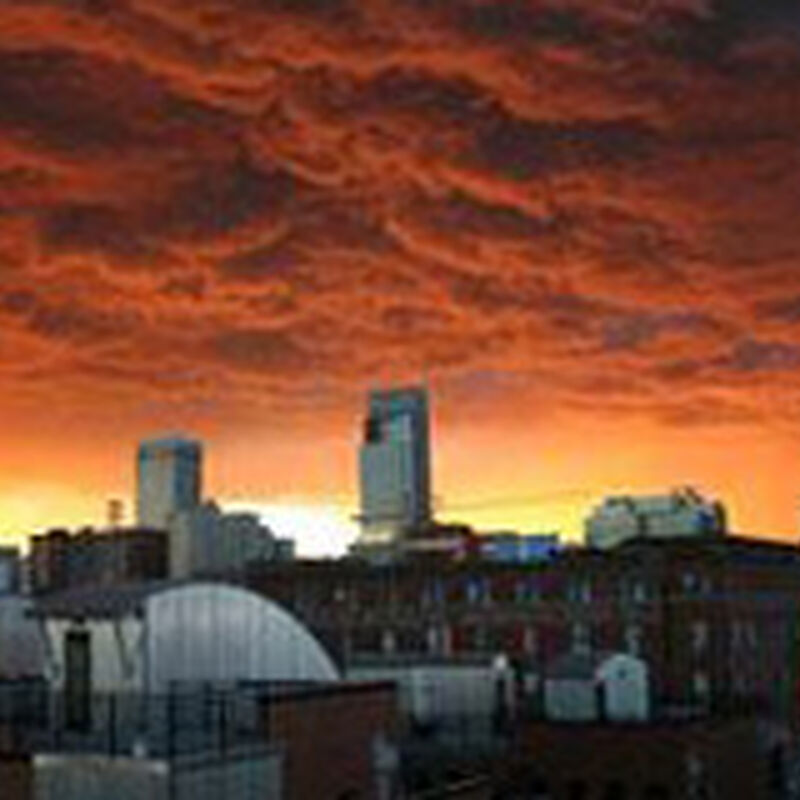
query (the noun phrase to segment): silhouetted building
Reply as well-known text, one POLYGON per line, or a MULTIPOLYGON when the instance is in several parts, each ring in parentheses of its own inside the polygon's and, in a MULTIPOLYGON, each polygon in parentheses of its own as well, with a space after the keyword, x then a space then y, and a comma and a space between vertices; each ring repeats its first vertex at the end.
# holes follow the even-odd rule
POLYGON ((289 539, 277 538, 269 527, 263 525, 257 514, 238 512, 223 512, 212 500, 190 510, 178 512, 173 518, 170 528, 170 573, 173 578, 182 578, 213 575, 228 575, 239 572, 249 564, 260 561, 286 561, 294 558, 294 542, 289 539))
POLYGON ((31 590, 37 594, 84 586, 108 586, 135 581, 163 579, 168 576, 168 541, 166 531, 138 528, 122 528, 114 530, 97 530, 86 528, 73 533, 61 528, 31 537, 30 564, 31 590))
POLYGON ((360 453, 360 475, 362 544, 367 545, 393 543, 403 536, 407 531, 427 525, 431 519, 431 468, 428 393, 423 387, 410 387, 370 393, 368 411, 360 453))
POLYGON ((0 547, 0 595, 19 592, 21 584, 21 559, 20 552, 17 548, 11 547, 0 547))
POLYGON ((532 722, 520 731, 514 778, 508 791, 510 797, 524 797, 536 800, 696 800, 712 798, 723 800, 774 800, 787 797, 782 772, 753 719, 743 718, 705 718, 686 720, 663 720, 640 724, 611 724, 600 722, 532 722))
POLYGON ((448 562, 419 560, 374 567, 352 560, 332 563, 300 562, 293 566, 264 565, 250 572, 249 584, 290 606, 345 663, 366 656, 421 658, 506 654, 517 669, 521 686, 535 686, 549 663, 569 652, 625 652, 647 662, 655 710, 675 714, 756 712, 800 726, 800 548, 794 545, 731 536, 717 538, 635 539, 609 551, 568 550, 545 564, 504 564, 475 559, 448 562))
POLYGON ((199 442, 183 438, 165 438, 145 441, 139 445, 137 456, 137 521, 140 526, 164 530, 168 529, 175 514, 196 508, 200 504, 202 492, 202 446, 199 442))

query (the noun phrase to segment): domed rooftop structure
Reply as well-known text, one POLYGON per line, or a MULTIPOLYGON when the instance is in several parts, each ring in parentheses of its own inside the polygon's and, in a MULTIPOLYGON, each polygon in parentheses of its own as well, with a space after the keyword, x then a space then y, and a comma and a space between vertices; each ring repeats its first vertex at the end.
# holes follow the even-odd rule
POLYGON ((43 629, 48 639, 48 675, 52 688, 60 689, 77 679, 68 673, 77 669, 91 691, 109 692, 122 691, 164 692, 176 686, 196 684, 277 683, 319 683, 339 680, 338 670, 320 643, 297 619, 279 605, 261 595, 231 584, 204 582, 156 582, 116 588, 83 589, 46 597, 39 601, 37 611, 44 621, 43 629))

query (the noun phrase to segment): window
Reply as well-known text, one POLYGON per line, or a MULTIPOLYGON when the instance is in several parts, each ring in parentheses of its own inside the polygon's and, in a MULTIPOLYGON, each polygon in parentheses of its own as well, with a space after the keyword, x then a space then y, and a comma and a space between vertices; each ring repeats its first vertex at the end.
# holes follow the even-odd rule
POLYGON ((591 651, 591 630, 588 624, 580 622, 575 622, 572 627, 572 650, 577 653, 587 653, 591 651))
POLYGON ((441 580, 436 579, 426 582, 423 586, 421 596, 421 605, 423 609, 439 608, 444 605, 445 592, 441 580))
POLYGON ((65 707, 65 727, 75 730, 88 730, 91 726, 91 643, 89 631, 75 630, 66 632, 64 647, 65 669, 64 697, 65 707))
POLYGON ((446 626, 431 625, 427 630, 427 648, 429 653, 435 655, 450 655, 451 643, 450 629, 446 626))
POLYGON ((586 800, 589 796, 588 787, 585 781, 573 780, 567 784, 567 796, 568 800, 586 800))
POLYGON ((746 641, 749 646, 754 649, 760 647, 759 634, 755 621, 748 622, 745 630, 746 632, 746 641))
POLYGON ((699 594, 710 595, 713 591, 713 582, 710 576, 700 574, 693 570, 685 570, 681 578, 682 587, 685 593, 690 594, 699 594))
POLYGON ((607 783, 603 794, 604 800, 627 800, 628 795, 626 786, 623 782, 616 780, 607 783))
POLYGON ((624 647, 626 652, 631 655, 636 656, 642 655, 643 648, 642 643, 643 635, 641 626, 632 622, 625 627, 625 640, 624 647))
POLYGON ((390 629, 384 629, 382 636, 382 652, 387 655, 393 655, 396 651, 396 638, 394 632, 390 629))
POLYGON ((427 648, 429 653, 433 654, 437 654, 441 651, 440 634, 439 629, 435 627, 429 627, 427 633, 427 648))
POLYGON ((467 580, 465 589, 466 599, 469 604, 474 605, 481 603, 487 605, 491 605, 491 586, 488 578, 474 577, 467 580))
POLYGON ((704 704, 708 701, 710 693, 710 682, 708 674, 699 670, 694 673, 692 681, 692 686, 694 697, 697 701, 704 704))
POLYGON ((538 641, 537 632, 534 627, 526 627, 523 636, 523 649, 525 653, 531 656, 535 656, 538 649, 538 641))
POLYGON ((364 427, 364 438, 366 443, 375 444, 382 442, 384 440, 382 423, 380 418, 371 416, 367 420, 364 427))
POLYGON ((649 593, 647 583, 642 579, 635 579, 631 581, 630 593, 630 597, 633 602, 639 604, 647 602, 649 593))
POLYGON ((542 800, 549 795, 549 785, 546 779, 539 777, 534 777, 530 782, 530 789, 533 800, 542 800))
POLYGON ((683 591, 688 594, 693 594, 699 591, 700 585, 700 581, 699 577, 695 572, 688 570, 683 572, 681 580, 683 591))
POLYGON ((515 600, 520 603, 531 602, 537 599, 538 595, 538 589, 535 578, 531 577, 522 577, 517 580, 515 587, 515 600))
POLYGON ((701 655, 705 653, 708 648, 709 642, 709 627, 707 622, 699 620, 692 623, 691 630, 691 644, 692 650, 695 655, 701 655))
POLYGON ((567 598, 569 602, 587 604, 591 602, 592 598, 592 590, 591 581, 587 578, 579 578, 569 582, 567 586, 567 598))

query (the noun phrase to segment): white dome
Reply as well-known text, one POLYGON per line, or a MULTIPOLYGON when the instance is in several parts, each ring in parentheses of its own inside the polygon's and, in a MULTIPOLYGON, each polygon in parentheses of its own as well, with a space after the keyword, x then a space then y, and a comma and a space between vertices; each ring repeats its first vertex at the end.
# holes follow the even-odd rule
POLYGON ((319 643, 299 621, 277 604, 253 592, 231 585, 211 583, 189 583, 166 588, 149 595, 145 602, 147 681, 150 691, 163 691, 173 682, 240 682, 244 681, 295 682, 329 682, 339 680, 338 671, 331 659, 319 643))

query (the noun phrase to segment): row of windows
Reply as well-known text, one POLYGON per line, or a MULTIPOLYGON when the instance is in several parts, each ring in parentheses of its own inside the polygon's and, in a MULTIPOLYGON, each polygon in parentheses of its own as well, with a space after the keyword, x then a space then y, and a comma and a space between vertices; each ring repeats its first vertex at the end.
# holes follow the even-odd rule
MULTIPOLYGON (((387 585, 376 587, 362 595, 358 588, 339 585, 334 589, 333 600, 340 604, 365 602, 386 602, 392 595, 402 604, 418 605, 424 608, 444 607, 449 603, 464 603, 468 605, 485 606, 497 603, 531 603, 541 600, 563 598, 566 602, 577 605, 588 605, 598 600, 607 601, 613 596, 625 604, 646 604, 656 597, 655 584, 643 576, 621 576, 615 585, 601 587, 589 577, 579 576, 560 581, 557 576, 545 573, 523 576, 513 579, 503 576, 493 579, 485 575, 476 575, 451 581, 441 578, 429 581, 420 587, 400 582, 392 589, 387 585)), ((681 573, 676 588, 680 594, 691 596, 709 596, 713 591, 713 582, 709 576, 688 570, 681 573)))
MULTIPOLYGON (((596 598, 596 589, 588 579, 569 580, 562 586, 555 586, 552 581, 535 576, 522 577, 511 583, 493 584, 490 578, 483 576, 470 578, 454 586, 438 580, 425 584, 415 595, 402 590, 394 593, 390 590, 368 592, 374 601, 387 599, 386 595, 394 596, 401 602, 419 605, 424 608, 442 607, 451 602, 477 606, 512 601, 518 603, 530 603, 545 599, 554 599, 560 596, 571 604, 591 604, 596 598)), ((652 593, 647 583, 641 579, 624 581, 620 584, 618 596, 622 602, 645 603, 652 599, 652 593)), ((357 590, 339 586, 333 591, 333 601, 339 604, 356 603, 367 600, 357 590)))

